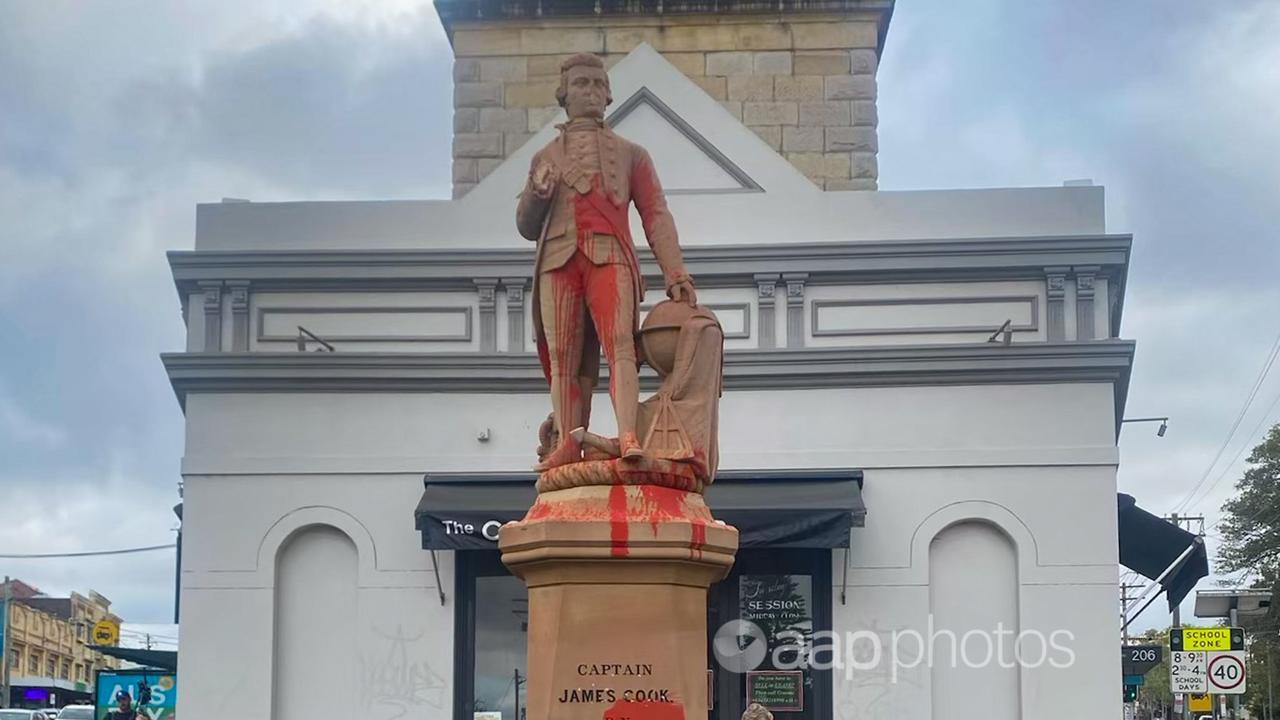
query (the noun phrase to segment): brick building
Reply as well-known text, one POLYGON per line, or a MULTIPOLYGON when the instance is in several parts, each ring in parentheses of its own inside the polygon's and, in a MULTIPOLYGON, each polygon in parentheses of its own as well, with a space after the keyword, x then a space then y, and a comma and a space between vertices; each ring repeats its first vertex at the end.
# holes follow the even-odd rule
POLYGON ((710 12, 705 2, 636 3, 494 3, 471 0, 441 0, 435 3, 454 48, 454 197, 461 197, 547 124, 563 117, 553 100, 561 61, 572 52, 589 51, 602 55, 610 68, 642 43, 650 45, 820 188, 831 190, 875 190, 877 185, 876 72, 893 4, 877 0, 826 0, 819 2, 721 2, 710 12))

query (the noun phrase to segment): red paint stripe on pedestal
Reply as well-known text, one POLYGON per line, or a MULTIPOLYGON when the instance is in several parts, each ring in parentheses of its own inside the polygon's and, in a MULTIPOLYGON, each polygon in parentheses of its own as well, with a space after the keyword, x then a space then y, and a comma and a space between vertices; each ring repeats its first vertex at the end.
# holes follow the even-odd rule
POLYGON ((622 557, 628 555, 628 545, 629 535, 626 486, 615 485, 610 487, 609 500, 612 554, 613 556, 622 557))
POLYGON ((632 701, 620 700, 605 710, 603 716, 603 720, 684 720, 685 716, 682 705, 671 702, 647 701, 632 701))

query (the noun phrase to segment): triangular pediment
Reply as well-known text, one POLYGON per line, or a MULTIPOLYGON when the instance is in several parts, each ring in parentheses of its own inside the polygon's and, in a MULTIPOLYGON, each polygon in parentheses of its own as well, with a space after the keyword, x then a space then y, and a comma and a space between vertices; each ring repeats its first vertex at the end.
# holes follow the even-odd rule
MULTIPOLYGON (((795 167, 648 44, 639 45, 609 71, 614 103, 607 118, 620 135, 647 148, 652 158, 668 195, 707 195, 757 192, 790 195, 822 192, 795 167)), ((461 200, 462 205, 506 203, 522 189, 533 154, 556 136, 555 124, 564 120, 562 114, 540 130, 461 200)))
POLYGON ((760 191, 760 186, 744 171, 725 155, 707 138, 694 128, 647 87, 643 87, 611 112, 608 118, 610 126, 623 136, 647 149, 656 167, 662 168, 662 179, 665 191, 669 194, 711 192, 760 191))

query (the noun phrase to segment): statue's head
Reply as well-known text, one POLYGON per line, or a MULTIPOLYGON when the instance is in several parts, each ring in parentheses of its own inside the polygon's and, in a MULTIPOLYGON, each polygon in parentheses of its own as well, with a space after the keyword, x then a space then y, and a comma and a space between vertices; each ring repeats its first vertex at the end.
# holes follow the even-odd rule
POLYGON ((585 117, 594 118, 603 118, 605 109, 612 101, 609 79, 601 58, 591 53, 578 53, 567 58, 561 65, 560 84, 556 92, 556 99, 570 119, 585 117))

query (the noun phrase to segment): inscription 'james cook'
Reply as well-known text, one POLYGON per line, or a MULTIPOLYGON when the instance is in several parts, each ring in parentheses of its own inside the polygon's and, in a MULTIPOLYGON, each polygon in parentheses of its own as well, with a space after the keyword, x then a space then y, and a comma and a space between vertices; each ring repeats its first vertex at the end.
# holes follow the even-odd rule
MULTIPOLYGON (((626 701, 647 701, 670 702, 669 689, 626 689, 619 692, 612 688, 592 688, 565 688, 558 699, 559 703, 613 703, 620 697, 626 701)), ((579 664, 576 669, 579 676, 588 677, 648 677, 653 675, 653 664, 645 664, 604 663, 606 664, 579 664)))

